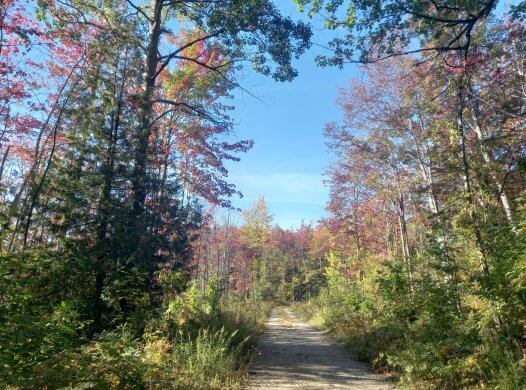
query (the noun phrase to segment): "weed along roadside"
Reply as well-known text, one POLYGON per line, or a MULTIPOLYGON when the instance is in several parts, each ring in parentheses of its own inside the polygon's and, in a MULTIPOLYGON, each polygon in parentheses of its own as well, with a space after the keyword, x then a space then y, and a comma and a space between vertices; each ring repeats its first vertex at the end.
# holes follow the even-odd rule
POLYGON ((203 293, 194 285, 166 303, 164 311, 157 317, 153 317, 140 337, 124 327, 98 335, 95 339, 78 348, 58 353, 44 362, 31 367, 26 367, 20 374, 19 384, 7 388, 76 388, 90 389, 135 388, 218 389, 242 389, 246 380, 246 371, 256 340, 261 333, 267 316, 268 304, 234 296, 222 300, 216 282, 210 281, 203 293))

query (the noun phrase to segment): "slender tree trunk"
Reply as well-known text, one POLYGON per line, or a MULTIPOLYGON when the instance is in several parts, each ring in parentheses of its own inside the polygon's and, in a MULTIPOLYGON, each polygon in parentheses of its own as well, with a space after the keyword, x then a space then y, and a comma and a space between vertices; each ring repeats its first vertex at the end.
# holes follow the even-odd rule
MULTIPOLYGON (((0 190, 2 187, 2 182, 3 174, 6 162, 10 151, 11 145, 8 145, 4 153, 0 166, 0 190)), ((0 240, 3 236, 4 230, 5 229, 10 225, 7 221, 6 223, 2 223, 0 226, 0 240)), ((0 249, 2 246, 0 242, 0 244, 0 249)))
POLYGON ((411 255, 408 238, 407 224, 406 220, 405 203, 403 193, 399 190, 399 197, 398 201, 399 215, 398 213, 399 221, 400 234, 402 250, 403 258, 408 268, 408 278, 411 295, 415 294, 414 293, 413 267, 411 255))
POLYGON ((489 275, 489 268, 486 259, 483 239, 473 210, 476 205, 470 177, 470 168, 467 153, 464 120, 464 115, 463 117, 465 99, 464 92, 464 79, 462 79, 457 91, 457 104, 456 117, 458 138, 462 167, 464 187, 464 190, 469 200, 470 208, 469 212, 472 223, 480 258, 481 268, 485 275, 489 275))
POLYGON ((3 174, 5 166, 6 161, 10 151, 11 145, 8 145, 3 155, 2 160, 0 166, 0 183, 2 182, 3 174))
MULTIPOLYGON (((417 153, 417 158, 421 173, 422 179, 426 188, 426 192, 428 201, 427 203, 428 211, 439 226, 441 225, 442 219, 439 213, 439 208, 435 190, 435 185, 429 153, 425 140, 418 136, 414 130, 413 125, 411 120, 409 120, 409 130, 413 137, 417 153)), ((455 301, 454 304, 460 314, 460 298, 457 287, 460 283, 456 270, 456 266, 455 262, 449 255, 448 245, 446 236, 441 233, 437 237, 437 242, 439 246, 441 255, 443 256, 442 264, 447 270, 444 276, 444 283, 454 290, 455 301)), ((420 128, 424 128, 424 120, 419 116, 420 128)), ((429 234, 433 234, 434 227, 433 225, 429 234)))
MULTIPOLYGON (((466 75, 464 74, 459 85, 457 96, 458 100, 457 105, 457 111, 456 115, 458 135, 460 144, 461 156, 463 167, 464 185, 464 189, 469 199, 470 205, 469 215, 472 222, 477 245, 479 252, 479 257, 482 271, 485 276, 489 276, 490 272, 488 264, 486 260, 486 256, 484 243, 481 232, 478 226, 478 222, 475 217, 474 210, 476 203, 474 199, 474 193, 471 185, 470 176, 470 169, 466 151, 466 143, 465 130, 463 113, 465 101, 465 81, 466 75)), ((494 317, 494 321, 497 327, 501 326, 501 321, 499 316, 495 313, 494 317)), ((495 307, 494 297, 490 297, 492 307, 495 307)), ((492 295, 490 291, 490 296, 492 295)))
POLYGON ((139 104, 140 115, 139 120, 139 126, 136 134, 134 158, 134 170, 132 180, 133 201, 132 218, 132 223, 137 223, 143 213, 147 190, 147 175, 148 153, 149 140, 151 131, 153 104, 152 100, 154 92, 157 68, 159 61, 158 53, 161 33, 163 0, 151 0, 150 4, 152 12, 150 19, 148 42, 143 65, 142 95, 139 104))
MULTIPOLYGON (((485 163, 488 164, 493 160, 490 150, 489 152, 484 144, 485 140, 480 123, 480 111, 476 99, 475 93, 472 87, 470 85, 470 91, 469 98, 471 105, 471 111, 473 122, 473 128, 477 137, 479 149, 485 163)), ((494 173, 490 172, 489 174, 494 190, 498 195, 501 205, 509 224, 514 232, 517 234, 516 225, 508 197, 503 186, 494 173)))
MULTIPOLYGON (((57 116, 56 122, 53 129, 52 144, 50 155, 47 161, 46 167, 38 184, 32 195, 24 228, 23 243, 23 249, 25 249, 27 245, 27 240, 32 217, 33 212, 35 208, 47 174, 51 166, 55 151, 58 132, 64 111, 74 90, 80 81, 80 78, 74 82, 65 98, 65 100, 60 109, 57 116)), ((83 56, 74 66, 68 75, 66 82, 61 90, 61 92, 66 88, 67 83, 73 75, 74 71, 84 58, 83 56)), ((48 115, 48 122, 50 118, 48 115)))
POLYGON ((230 282, 228 277, 229 277, 231 265, 231 257, 233 252, 231 247, 232 243, 232 228, 230 224, 230 210, 229 208, 227 219, 228 235, 226 254, 226 261, 225 268, 226 266, 225 283, 225 296, 228 298, 229 293, 230 289, 230 282))
MULTIPOLYGON (((118 93, 115 89, 113 94, 117 94, 117 104, 115 109, 110 116, 110 130, 107 135, 108 139, 107 154, 105 163, 102 169, 103 177, 103 186, 99 200, 98 211, 100 217, 100 221, 97 228, 97 239, 99 247, 99 252, 95 261, 95 293, 94 316, 93 330, 96 332, 100 330, 102 326, 102 316, 104 309, 104 304, 102 297, 106 275, 106 268, 104 260, 108 254, 106 250, 106 244, 109 220, 108 215, 111 209, 111 191, 113 187, 115 171, 116 152, 119 133, 122 110, 122 103, 127 70, 127 55, 125 55, 125 65, 122 71, 122 77, 118 93)), ((118 66, 116 66, 116 76, 118 71, 118 66)), ((118 82, 117 78, 114 79, 115 84, 118 82)))
MULTIPOLYGON (((416 150, 418 163, 428 199, 428 207, 431 214, 437 217, 438 213, 438 204, 435 193, 435 185, 431 169, 428 149, 425 143, 421 136, 417 135, 414 129, 412 120, 408 118, 408 123, 409 131, 412 135, 416 150)), ((421 126, 423 129, 423 124, 421 120, 421 126)))
POLYGON ((63 105, 58 113, 57 119, 53 129, 52 144, 50 154, 48 158, 46 166, 38 184, 32 194, 27 216, 24 228, 23 241, 23 249, 25 249, 27 245, 27 241, 33 212, 38 203, 38 199, 42 190, 44 182, 46 178, 48 172, 51 167, 55 152, 58 133, 61 124, 62 116, 64 112, 66 106, 71 96, 79 81, 78 79, 71 88, 67 96, 63 105))
MULTIPOLYGON (((11 204, 16 206, 17 211, 15 212, 16 220, 11 239, 8 248, 10 252, 13 248, 18 236, 18 228, 24 216, 23 214, 30 197, 29 190, 26 194, 23 201, 21 203, 20 201, 26 189, 34 184, 33 182, 36 178, 36 174, 43 156, 45 149, 41 147, 42 139, 46 129, 50 122, 64 92, 74 74, 75 71, 84 59, 82 56, 73 67, 58 92, 56 99, 53 104, 50 111, 47 116, 46 120, 40 129, 34 151, 34 160, 30 169, 11 204)), ((62 113, 68 101, 72 90, 71 90, 66 97, 60 109, 60 113, 62 113)), ((51 133, 51 138, 53 138, 54 133, 51 133)), ((74 85, 78 85, 78 81, 74 84, 74 85)))

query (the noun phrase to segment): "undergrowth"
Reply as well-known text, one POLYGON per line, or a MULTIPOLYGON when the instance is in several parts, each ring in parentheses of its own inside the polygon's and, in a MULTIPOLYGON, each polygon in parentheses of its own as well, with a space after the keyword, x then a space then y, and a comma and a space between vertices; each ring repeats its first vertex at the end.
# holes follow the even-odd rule
MULTIPOLYGON (((23 326, 42 336, 37 344, 18 345, 13 354, 5 346, 0 353, 0 358, 4 363, 0 370, 0 388, 13 389, 236 389, 242 388, 250 354, 258 334, 262 331, 269 307, 267 303, 250 300, 233 295, 224 299, 213 280, 202 292, 194 284, 185 291, 167 298, 157 316, 153 316, 141 334, 126 323, 95 335, 91 340, 83 339, 75 340, 75 326, 67 326, 75 319, 63 313, 62 324, 52 324, 49 328, 53 342, 46 342, 46 325, 39 322, 23 326), (53 347, 53 351, 45 351, 48 345, 53 347), (8 359, 18 364, 8 364, 8 359), (55 339, 63 340, 59 345, 55 339), (34 357, 24 360, 23 356, 34 357), (56 347, 63 344, 62 350, 56 347)), ((13 344, 4 339, 3 346, 14 345, 14 338, 24 336, 17 333, 7 337, 13 338, 13 344)), ((13 328, 18 318, 9 317, 10 324, 13 328)))
POLYGON ((396 271, 386 277, 359 283, 346 280, 338 270, 337 261, 333 259, 327 269, 328 283, 318 296, 307 301, 290 305, 297 315, 312 325, 324 328, 344 344, 355 358, 369 363, 378 372, 390 374, 402 388, 431 389, 485 388, 510 390, 526 388, 526 361, 520 335, 524 320, 517 310, 506 316, 495 317, 475 290, 464 292, 463 306, 459 312, 444 307, 451 301, 441 288, 430 288, 429 281, 421 280, 410 298, 397 285, 396 271))

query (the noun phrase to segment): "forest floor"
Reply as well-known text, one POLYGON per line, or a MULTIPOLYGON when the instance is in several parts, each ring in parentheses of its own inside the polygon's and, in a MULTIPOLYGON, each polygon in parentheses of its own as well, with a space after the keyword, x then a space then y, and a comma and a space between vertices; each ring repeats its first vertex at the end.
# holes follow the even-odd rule
POLYGON ((249 389, 309 389, 394 389, 393 385, 382 377, 373 373, 368 366, 351 358, 348 352, 322 332, 311 327, 301 321, 288 309, 284 307, 279 307, 272 310, 270 317, 267 323, 267 330, 260 340, 258 354, 250 373, 249 389))

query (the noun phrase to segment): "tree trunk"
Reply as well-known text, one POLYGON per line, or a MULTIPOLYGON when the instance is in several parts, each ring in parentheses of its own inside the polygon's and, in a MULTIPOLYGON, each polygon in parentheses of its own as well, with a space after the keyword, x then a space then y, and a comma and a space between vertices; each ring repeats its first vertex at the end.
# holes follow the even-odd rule
MULTIPOLYGON (((58 132, 62 118, 62 116, 73 92, 80 81, 78 78, 73 84, 65 98, 65 99, 57 116, 56 122, 53 129, 52 144, 50 155, 47 161, 46 167, 38 184, 31 197, 31 201, 28 212, 24 228, 23 243, 23 249, 25 249, 27 245, 27 240, 33 212, 35 208, 47 174, 51 166, 55 151, 58 132)), ((67 82, 73 75, 74 71, 83 59, 82 57, 74 66, 69 74, 61 92, 65 89, 67 82)), ((48 116, 48 122, 50 117, 52 115, 48 116)))
MULTIPOLYGON (((417 154, 417 159, 421 174, 426 190, 428 201, 428 208, 430 213, 434 216, 438 216, 438 204, 434 189, 435 185, 431 169, 429 155, 427 146, 425 144, 425 140, 422 140, 420 136, 415 133, 411 119, 409 119, 409 129, 414 141, 417 154)), ((421 126, 423 129, 423 124, 421 120, 421 126)))
POLYGON ((489 268, 485 256, 484 242, 473 210, 476 205, 474 199, 474 195, 470 178, 470 168, 467 155, 465 129, 463 116, 464 106, 464 82, 461 80, 457 94, 457 105, 456 116, 458 140, 462 165, 462 174, 464 185, 464 190, 468 198, 470 209, 469 213, 475 235, 482 270, 485 275, 489 275, 489 268))
POLYGON ((3 155, 0 167, 0 184, 1 184, 6 161, 10 151, 11 145, 8 145, 3 155))
MULTIPOLYGON (((471 111, 473 122, 473 128, 477 137, 479 149, 485 163, 488 164, 493 160, 490 150, 489 152, 484 145, 485 139, 480 123, 480 111, 475 97, 473 88, 470 85, 470 91, 469 98, 471 105, 471 111)), ((494 187, 494 190, 498 195, 500 202, 509 224, 514 232, 517 234, 516 225, 513 216, 512 211, 508 197, 503 186, 494 173, 490 171, 489 175, 494 187)))
POLYGON ((137 223, 143 212, 147 189, 147 171, 149 138, 151 133, 151 128, 153 105, 152 98, 154 92, 157 68, 159 61, 158 53, 161 33, 163 0, 151 0, 152 15, 150 17, 150 24, 149 29, 148 42, 143 65, 142 93, 139 104, 139 126, 136 135, 136 140, 134 156, 134 168, 132 180, 133 201, 132 218, 132 224, 137 223))
MULTIPOLYGON (((36 178, 36 173, 42 159, 45 148, 41 148, 42 138, 50 122, 63 94, 79 64, 84 60, 83 56, 73 67, 61 87, 49 113, 48 114, 44 123, 41 127, 34 150, 34 160, 30 169, 11 204, 15 206, 17 210, 14 215, 16 215, 14 228, 8 248, 10 252, 13 248, 18 236, 18 228, 24 216, 23 214, 30 197, 29 190, 26 194, 23 201, 19 202, 27 188, 28 188, 34 184, 33 182, 36 178)), ((65 107, 65 105, 69 100, 70 92, 65 99, 59 112, 62 113, 65 107)))
POLYGON ((25 249, 27 245, 27 241, 33 212, 38 203, 38 199, 48 172, 51 167, 54 155, 56 149, 56 145, 58 133, 64 111, 67 104, 73 92, 77 85, 80 80, 77 80, 72 86, 65 99, 65 101, 58 113, 57 117, 56 122, 53 129, 52 144, 50 154, 48 158, 47 163, 41 178, 37 186, 34 190, 31 199, 24 228, 23 243, 23 249, 25 249))
MULTIPOLYGON (((103 186, 100 199, 99 198, 98 212, 101 217, 100 222, 97 228, 97 240, 99 247, 99 252, 95 261, 95 271, 96 275, 95 282, 95 294, 94 315, 93 330, 96 332, 102 328, 102 316, 104 309, 104 303, 102 299, 106 270, 104 259, 107 254, 105 251, 108 227, 108 214, 111 209, 111 191, 113 187, 114 179, 114 169, 116 157, 117 142, 118 138, 122 108, 122 102, 127 70, 127 59, 125 55, 125 65, 122 74, 122 78, 117 96, 117 106, 110 116, 110 130, 107 135, 109 143, 107 149, 106 161, 102 169, 103 177, 103 186)), ((118 66, 116 66, 116 73, 118 70, 118 66)))
POLYGON ((402 250, 403 258, 407 265, 408 269, 408 278, 411 295, 415 294, 414 293, 413 267, 410 249, 409 250, 409 245, 407 227, 405 207, 405 203, 403 193, 399 190, 399 197, 398 201, 399 215, 398 213, 399 221, 400 234, 402 250))

